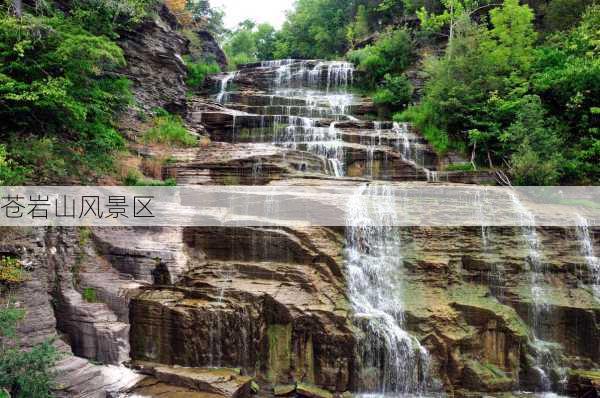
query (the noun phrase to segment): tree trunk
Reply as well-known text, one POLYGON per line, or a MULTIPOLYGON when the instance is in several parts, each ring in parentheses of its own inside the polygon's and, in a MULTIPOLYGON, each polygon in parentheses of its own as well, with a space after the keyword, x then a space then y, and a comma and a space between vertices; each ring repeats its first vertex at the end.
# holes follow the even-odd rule
POLYGON ((22 0, 13 0, 13 7, 14 15, 19 18, 22 17, 22 0))

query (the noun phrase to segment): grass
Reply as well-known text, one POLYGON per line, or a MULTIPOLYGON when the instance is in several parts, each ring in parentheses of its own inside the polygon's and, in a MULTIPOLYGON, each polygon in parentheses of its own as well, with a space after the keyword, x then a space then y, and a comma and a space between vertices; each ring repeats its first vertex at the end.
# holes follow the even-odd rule
POLYGON ((188 72, 186 82, 187 86, 192 89, 199 89, 203 84, 207 75, 211 74, 215 74, 221 72, 220 66, 213 61, 208 63, 204 62, 193 62, 189 60, 186 60, 187 72, 188 72))
POLYGON ((143 142, 147 144, 153 143, 156 144, 164 144, 172 146, 192 147, 196 146, 198 142, 196 137, 189 133, 189 132, 185 127, 180 117, 173 115, 163 113, 159 113, 153 120, 153 127, 146 132, 143 137, 143 142))
POLYGON ((465 143, 451 139, 446 131, 439 129, 430 118, 432 111, 425 102, 420 105, 412 106, 403 111, 394 115, 394 121, 399 122, 411 122, 418 128, 423 136, 433 148, 438 155, 443 155, 452 149, 461 153, 466 153, 467 149, 465 143))
POLYGON ((94 288, 84 288, 83 291, 82 296, 85 301, 89 303, 95 303, 98 301, 96 292, 94 288))
POLYGON ((178 184, 174 178, 169 178, 165 180, 160 180, 148 178, 144 176, 137 170, 131 170, 125 178, 124 177, 123 184, 126 186, 152 187, 165 186, 175 186, 178 184))

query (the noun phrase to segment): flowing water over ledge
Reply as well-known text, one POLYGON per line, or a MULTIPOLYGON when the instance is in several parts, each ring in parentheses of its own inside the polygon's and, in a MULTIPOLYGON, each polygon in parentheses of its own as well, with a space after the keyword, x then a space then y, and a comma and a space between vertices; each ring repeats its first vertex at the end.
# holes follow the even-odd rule
MULTIPOLYGON (((359 187, 347 207, 345 262, 346 290, 352 309, 356 341, 356 390, 368 396, 437 396, 442 384, 433 370, 440 359, 436 344, 414 323, 415 269, 424 263, 435 268, 440 260, 414 258, 414 243, 405 239, 407 232, 401 228, 394 228, 394 220, 403 216, 389 206, 393 199, 384 184, 378 184, 376 180, 423 180, 434 183, 448 179, 447 173, 437 172, 438 160, 420 136, 407 124, 378 121, 363 121, 363 100, 351 91, 355 74, 352 65, 342 62, 279 60, 244 66, 240 71, 219 75, 216 79, 214 100, 227 108, 231 122, 220 120, 212 125, 218 139, 240 145, 246 144, 249 152, 259 144, 282 149, 282 157, 301 158, 296 170, 307 175, 320 168, 310 164, 315 157, 321 160, 322 166, 316 173, 321 181, 352 181, 359 187), (374 197, 383 198, 376 207, 364 206, 361 200, 374 197), (398 174, 401 168, 411 169, 410 173, 398 174)), ((559 316, 549 296, 553 271, 545 257, 545 232, 529 224, 533 216, 514 197, 511 203, 523 221, 512 230, 516 238, 505 231, 478 226, 476 241, 481 244, 477 253, 459 253, 459 261, 466 270, 455 271, 449 259, 446 271, 471 274, 490 263, 487 281, 490 294, 472 294, 483 302, 466 300, 450 280, 457 275, 449 275, 441 295, 446 296, 452 311, 476 317, 491 310, 495 317, 485 329, 484 343, 507 344, 506 352, 485 353, 491 357, 481 358, 482 348, 462 364, 473 372, 494 370, 503 383, 510 373, 512 380, 519 380, 518 362, 522 361, 535 375, 523 375, 528 379, 522 387, 540 392, 537 396, 553 397, 549 391, 560 389, 564 376, 561 361, 564 356, 548 325, 559 316), (509 315, 517 319, 511 325, 504 317, 509 315), (503 255, 504 262, 493 259, 503 255), (502 243, 511 235, 506 247, 502 243)), ((578 252, 587 259, 588 284, 593 288, 596 284, 597 267, 592 235, 582 220, 578 229, 578 252)), ((223 362, 219 342, 227 332, 216 314, 210 365, 236 365, 223 362)), ((257 155, 249 158, 253 184, 263 184, 262 176, 269 172, 269 159, 257 155)), ((485 218, 485 198, 475 199, 474 207, 481 218, 485 218)), ((450 242, 461 241, 464 231, 442 232, 450 242)), ((202 116, 209 125, 215 117, 209 113, 225 113, 208 109, 202 116)), ((441 249, 440 256, 461 249, 461 242, 458 249, 450 245, 441 249)), ((426 245, 437 239, 424 231, 426 245)), ((250 347, 251 343, 240 342, 240 347, 250 347)), ((236 323, 252 322, 242 317, 236 323)), ((469 289, 478 290, 464 280, 469 289)), ((226 275, 222 279, 235 279, 226 275)))
MULTIPOLYGON (((359 390, 376 391, 382 394, 425 394, 431 383, 429 372, 429 356, 426 349, 405 329, 402 304, 402 245, 398 231, 394 229, 393 218, 399 216, 386 196, 393 194, 384 187, 362 185, 348 205, 348 223, 355 226, 348 229, 346 257, 347 267, 348 295, 354 310, 354 322, 358 329, 359 390), (383 196, 380 207, 373 211, 361 204, 361 198, 371 195, 383 196)), ((262 62, 260 67, 272 70, 261 106, 255 105, 245 109, 263 116, 258 127, 259 133, 249 132, 253 138, 267 143, 270 135, 272 144, 293 150, 307 151, 324 159, 327 165, 326 172, 335 177, 352 175, 346 152, 353 150, 337 126, 341 122, 359 122, 351 113, 358 99, 350 90, 354 76, 354 65, 344 62, 279 60, 262 62), (265 119, 265 115, 275 115, 269 133, 265 119)), ((396 123, 373 122, 371 130, 358 140, 365 155, 363 176, 376 179, 381 173, 381 164, 386 164, 389 151, 408 165, 422 171, 428 180, 437 181, 437 173, 425 167, 425 151, 410 136, 407 125, 396 123)), ((227 92, 243 73, 223 75, 216 100, 226 106, 235 106, 235 95, 227 92)))

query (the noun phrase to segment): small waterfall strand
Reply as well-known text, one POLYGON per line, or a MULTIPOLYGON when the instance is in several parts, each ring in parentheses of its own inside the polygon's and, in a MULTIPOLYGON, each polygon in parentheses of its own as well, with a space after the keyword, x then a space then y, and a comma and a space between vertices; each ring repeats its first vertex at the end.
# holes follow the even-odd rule
POLYGON ((591 233, 587 219, 578 214, 578 221, 577 232, 579 240, 581 254, 585 259, 588 270, 590 276, 593 294, 598 301, 600 301, 600 258, 597 257, 595 253, 591 233))
POLYGON ((390 187, 374 184, 361 186, 348 204, 347 233, 348 294, 355 313, 355 323, 361 331, 358 342, 362 390, 384 394, 421 394, 426 392, 429 379, 429 357, 425 348, 404 329, 403 305, 401 296, 402 288, 399 276, 403 269, 402 248, 399 230, 393 227, 397 218, 394 206, 394 198, 390 187), (377 204, 372 207, 365 203, 365 199, 377 204))

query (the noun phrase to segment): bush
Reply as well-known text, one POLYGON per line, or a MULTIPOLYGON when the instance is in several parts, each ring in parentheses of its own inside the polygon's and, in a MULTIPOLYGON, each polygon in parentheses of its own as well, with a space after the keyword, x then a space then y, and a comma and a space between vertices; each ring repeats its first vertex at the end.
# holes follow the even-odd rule
POLYGON ((127 175, 123 181, 123 184, 127 186, 142 186, 146 187, 159 186, 176 186, 177 184, 176 180, 172 178, 169 178, 165 180, 159 180, 147 178, 138 171, 130 171, 127 175))
POLYGON ((94 288, 84 288, 83 291, 82 296, 85 301, 89 303, 96 303, 97 301, 97 296, 96 292, 94 288))
POLYGON ((27 280, 27 275, 25 271, 22 267, 21 262, 17 259, 10 257, 0 257, 0 284, 9 285, 14 285, 22 283, 27 280))
POLYGON ((27 350, 20 346, 16 333, 16 325, 25 317, 25 312, 9 304, 0 310, 0 385, 4 388, 15 398, 49 398, 53 396, 51 390, 54 385, 54 379, 53 368, 60 355, 58 351, 54 346, 52 341, 46 341, 27 350))
POLYGON ((143 141, 146 143, 154 143, 171 145, 176 146, 192 147, 197 145, 197 140, 185 127, 180 117, 173 115, 160 113, 153 119, 153 127, 144 134, 143 141))
POLYGON ((410 36, 406 30, 402 29, 387 31, 373 44, 362 49, 349 52, 347 55, 348 60, 356 64, 358 69, 363 72, 364 78, 363 84, 369 87, 374 87, 383 80, 386 74, 399 75, 410 65, 414 57, 413 50, 413 45, 410 36))
POLYGON ((24 168, 17 166, 15 168, 13 160, 7 159, 7 153, 5 145, 0 144, 0 185, 17 185, 23 183, 26 177, 24 168))
MULTIPOLYGON (((54 175, 58 172, 84 178, 88 175, 112 168, 112 154, 123 145, 123 139, 114 128, 114 117, 131 102, 130 82, 112 73, 125 64, 122 51, 118 45, 106 37, 92 34, 73 16, 66 17, 59 12, 38 16, 25 13, 22 18, 16 18, 0 10, 0 111, 0 138, 9 144, 5 147, 13 163, 8 165, 13 174, 7 178, 6 164, 1 166, 2 180, 22 181, 24 176, 44 174, 54 175), (34 147, 41 148, 46 161, 42 161, 34 147), (47 170, 47 161, 51 161, 54 170, 47 170)), ((44 177, 37 180, 53 181, 57 179, 44 177)))
POLYGON ((395 110, 403 108, 409 103, 412 97, 413 88, 405 75, 395 76, 391 76, 390 74, 386 74, 384 83, 380 86, 373 98, 375 104, 385 106, 395 110))
POLYGON ((431 111, 428 103, 423 103, 419 105, 411 107, 400 113, 396 113, 394 116, 394 120, 398 122, 410 122, 414 123, 428 142, 438 154, 445 154, 450 148, 450 140, 447 133, 436 126, 431 119, 431 111))
POLYGON ((186 82, 189 88, 196 89, 201 88, 207 75, 212 74, 218 73, 221 71, 219 65, 214 61, 209 63, 199 62, 196 63, 188 61, 186 63, 188 71, 188 74, 186 82))

